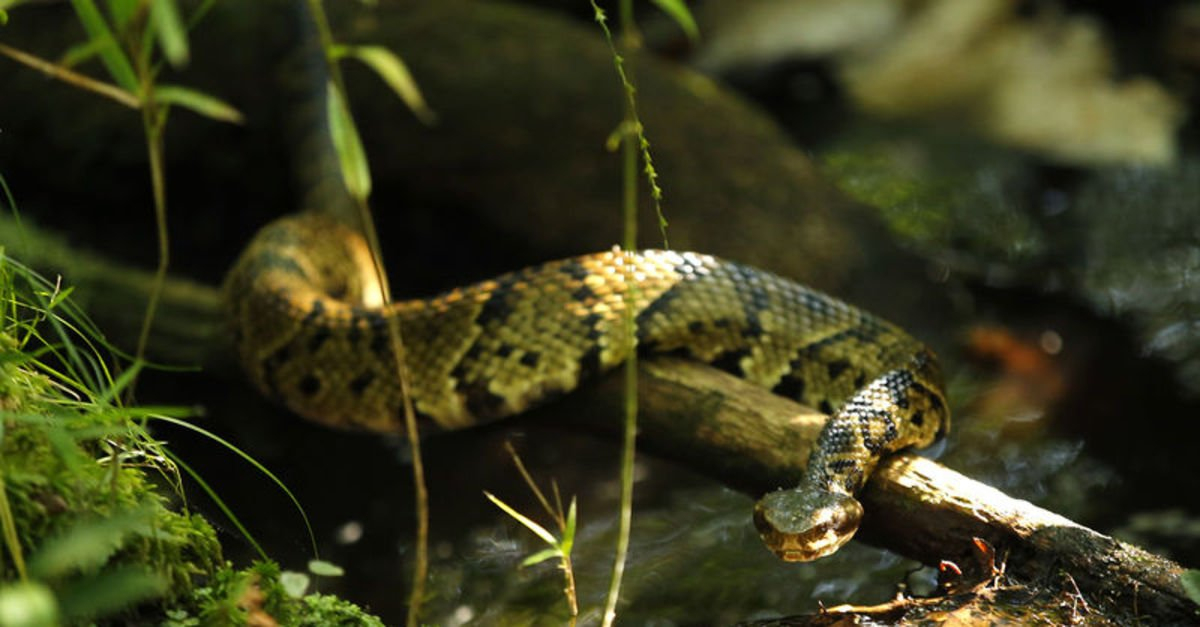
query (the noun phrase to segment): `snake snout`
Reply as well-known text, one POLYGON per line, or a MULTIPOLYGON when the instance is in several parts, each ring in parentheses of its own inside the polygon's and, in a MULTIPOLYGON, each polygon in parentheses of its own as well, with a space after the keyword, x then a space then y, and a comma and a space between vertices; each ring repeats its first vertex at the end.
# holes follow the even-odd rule
POLYGON ((768 548, 785 561, 809 561, 830 555, 852 538, 858 527, 863 513, 862 507, 852 496, 826 491, 794 489, 777 491, 764 496, 755 507, 754 520, 761 537, 768 548))

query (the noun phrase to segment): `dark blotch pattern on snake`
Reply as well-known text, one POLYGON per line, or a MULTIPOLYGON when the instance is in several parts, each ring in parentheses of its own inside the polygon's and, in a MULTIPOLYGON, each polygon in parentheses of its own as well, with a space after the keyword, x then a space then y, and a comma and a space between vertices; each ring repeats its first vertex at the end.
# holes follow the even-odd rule
POLYGON ((398 321, 405 346, 412 398, 418 414, 443 428, 455 429, 521 412, 540 402, 578 387, 580 381, 622 363, 628 350, 623 333, 628 276, 636 281, 633 302, 639 351, 684 354, 831 414, 797 488, 770 493, 756 505, 754 519, 767 545, 784 560, 810 560, 832 553, 855 533, 863 511, 854 497, 882 455, 909 446, 925 446, 947 429, 949 418, 936 359, 929 350, 895 326, 833 298, 767 272, 700 254, 649 250, 631 254, 611 251, 546 263, 429 298, 383 306, 368 249, 358 233, 316 213, 280 219, 261 230, 230 273, 225 288, 234 342, 248 375, 263 392, 305 417, 331 425, 393 432, 403 430, 400 388, 387 329, 392 318, 398 321))

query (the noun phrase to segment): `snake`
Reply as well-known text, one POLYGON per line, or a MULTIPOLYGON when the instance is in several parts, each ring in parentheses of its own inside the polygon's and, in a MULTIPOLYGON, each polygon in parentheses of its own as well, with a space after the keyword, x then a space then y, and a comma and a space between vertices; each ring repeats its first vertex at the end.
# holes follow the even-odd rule
POLYGON ((854 535, 864 515, 856 496, 882 457, 901 449, 928 445, 947 431, 950 421, 939 364, 931 350, 893 324, 835 298, 766 271, 702 254, 661 250, 624 251, 617 249, 544 263, 426 298, 385 302, 369 246, 358 230, 317 210, 284 216, 261 228, 229 271, 223 289, 232 339, 240 363, 258 390, 301 416, 330 426, 403 433, 403 394, 391 327, 400 332, 409 398, 422 421, 444 429, 458 429, 517 414, 574 389, 587 380, 624 362, 631 352, 683 354, 829 414, 797 485, 766 494, 755 504, 753 520, 767 548, 786 561, 809 561, 832 554, 854 535))

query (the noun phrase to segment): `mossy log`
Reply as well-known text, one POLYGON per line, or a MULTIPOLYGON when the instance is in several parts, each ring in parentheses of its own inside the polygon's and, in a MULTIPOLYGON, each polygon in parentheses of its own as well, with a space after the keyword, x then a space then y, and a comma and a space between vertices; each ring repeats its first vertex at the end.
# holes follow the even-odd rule
MULTIPOLYGON (((1182 567, 956 473, 934 461, 902 453, 882 462, 860 497, 867 512, 859 539, 934 566, 947 559, 968 568, 977 561, 974 537, 986 540, 1004 560, 1008 574, 1024 582, 1067 573, 1091 606, 1126 616, 1152 617, 1162 623, 1193 621, 1200 607, 1188 599, 1179 581, 1182 567)), ((795 483, 825 419, 824 415, 710 367, 678 358, 643 358, 639 371, 639 442, 650 451, 681 460, 726 483, 754 495, 795 483)), ((27 225, 19 237, 12 221, 0 216, 0 241, 15 242, 19 258, 43 271, 62 272, 100 325, 115 334, 118 345, 131 344, 151 280, 150 274, 67 249, 62 242, 27 225)), ((200 363, 215 372, 232 372, 221 324, 217 289, 191 282, 172 280, 167 284, 154 334, 155 357, 175 363, 200 363)), ((584 427, 614 430, 622 410, 621 376, 609 376, 580 389, 553 408, 557 415, 574 415, 584 427)))

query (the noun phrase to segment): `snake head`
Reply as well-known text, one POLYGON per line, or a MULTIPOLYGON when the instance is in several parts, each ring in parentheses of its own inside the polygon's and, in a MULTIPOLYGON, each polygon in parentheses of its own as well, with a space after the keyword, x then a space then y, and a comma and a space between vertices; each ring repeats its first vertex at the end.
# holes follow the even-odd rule
POLYGON ((809 561, 830 555, 852 538, 858 528, 863 512, 862 505, 851 496, 830 491, 799 488, 773 492, 763 497, 756 505, 754 513, 755 525, 768 548, 785 561, 809 561))

